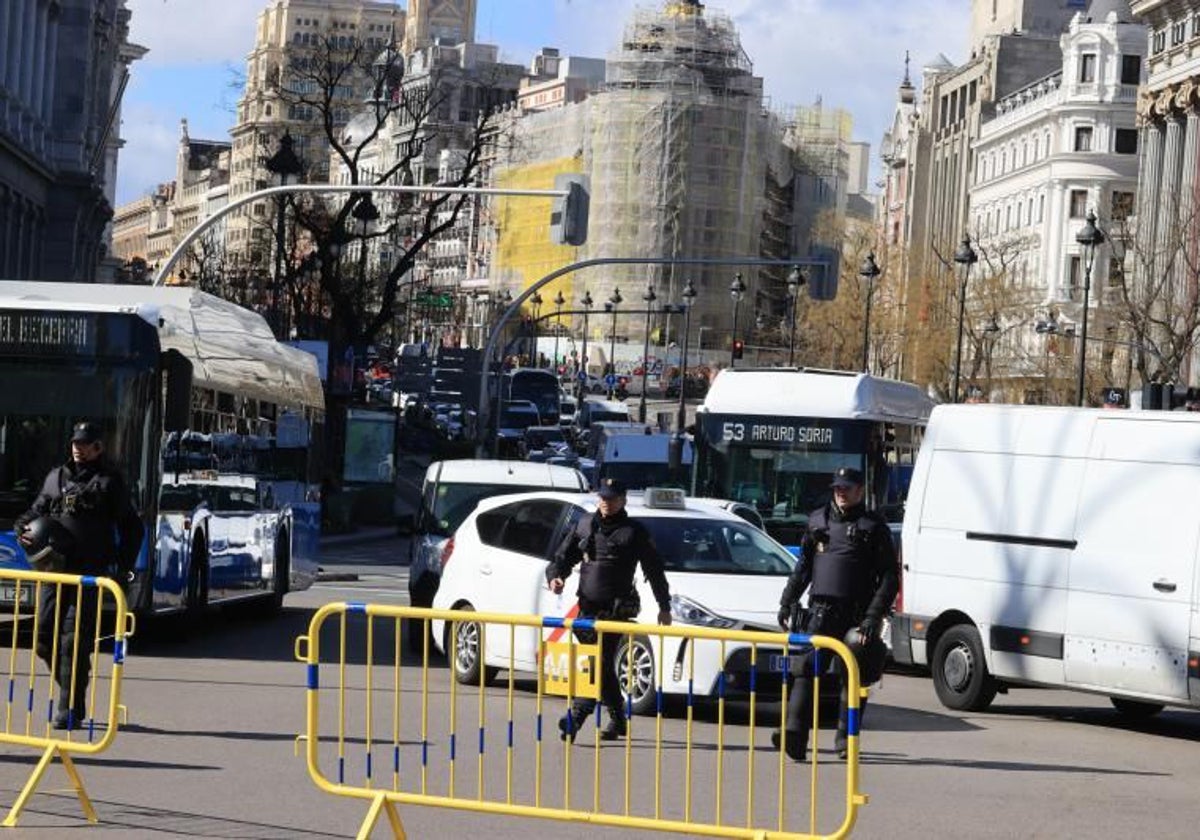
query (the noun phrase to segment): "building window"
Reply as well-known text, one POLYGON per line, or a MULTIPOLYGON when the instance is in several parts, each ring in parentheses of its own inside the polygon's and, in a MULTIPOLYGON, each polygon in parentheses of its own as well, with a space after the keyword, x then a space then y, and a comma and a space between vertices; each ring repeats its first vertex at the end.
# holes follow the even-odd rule
POLYGON ((1038 214, 1037 221, 1040 223, 1044 221, 1045 195, 1039 196, 1038 209, 1038 214))
POLYGON ((1071 218, 1082 218, 1086 215, 1088 202, 1088 192, 1085 190, 1072 190, 1070 193, 1070 201, 1069 214, 1071 218))
POLYGON ((1152 54, 1158 54, 1162 52, 1166 49, 1166 30, 1161 30, 1154 33, 1152 37, 1152 54))
POLYGON ((1093 128, 1089 126, 1079 126, 1075 130, 1074 150, 1078 152, 1087 152, 1092 151, 1093 145, 1093 128))
MULTIPOLYGON (((1136 85, 1140 84, 1141 77, 1142 57, 1139 55, 1122 55, 1121 80, 1121 84, 1130 85, 1136 85)), ((1200 15, 1195 19, 1200 22, 1200 15)))
POLYGON ((1134 202, 1135 196, 1133 192, 1114 191, 1112 195, 1111 212, 1111 219, 1114 221, 1122 221, 1128 219, 1132 214, 1134 210, 1134 202))
POLYGON ((1069 259, 1068 272, 1068 293, 1071 300, 1076 299, 1083 280, 1082 259, 1080 256, 1071 256, 1069 259))
POLYGON ((1136 129, 1116 129, 1115 134, 1114 149, 1117 154, 1136 154, 1138 150, 1138 133, 1136 129))
POLYGON ((1173 24, 1171 28, 1171 43, 1173 47, 1182 44, 1186 39, 1187 28, 1186 21, 1180 21, 1173 24))
POLYGON ((1079 81, 1082 83, 1094 83, 1096 80, 1097 55, 1093 53, 1085 53, 1080 56, 1080 66, 1079 81))

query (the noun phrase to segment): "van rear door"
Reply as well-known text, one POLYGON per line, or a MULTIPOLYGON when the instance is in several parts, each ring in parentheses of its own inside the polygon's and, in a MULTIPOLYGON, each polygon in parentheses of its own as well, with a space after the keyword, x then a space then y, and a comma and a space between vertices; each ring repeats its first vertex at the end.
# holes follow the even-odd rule
POLYGON ((1200 527, 1192 502, 1200 495, 1200 424, 1158 421, 1142 418, 1118 421, 1101 419, 1097 424, 1080 501, 1077 528, 1078 543, 1071 562, 1066 651, 1067 683, 1077 686, 1182 699, 1188 698, 1188 641, 1194 601, 1195 569, 1200 527))

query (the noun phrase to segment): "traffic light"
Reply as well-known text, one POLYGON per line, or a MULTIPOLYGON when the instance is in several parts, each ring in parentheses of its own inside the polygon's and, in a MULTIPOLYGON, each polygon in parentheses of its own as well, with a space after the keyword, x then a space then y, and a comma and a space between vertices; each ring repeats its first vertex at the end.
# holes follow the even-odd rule
POLYGON ((740 339, 736 339, 733 341, 732 352, 732 359, 739 360, 743 358, 744 348, 744 341, 740 339))
POLYGON ((581 246, 586 243, 588 232, 588 222, 590 207, 590 184, 587 176, 575 174, 561 174, 555 177, 555 190, 567 190, 567 196, 554 197, 550 221, 552 242, 561 245, 581 246))

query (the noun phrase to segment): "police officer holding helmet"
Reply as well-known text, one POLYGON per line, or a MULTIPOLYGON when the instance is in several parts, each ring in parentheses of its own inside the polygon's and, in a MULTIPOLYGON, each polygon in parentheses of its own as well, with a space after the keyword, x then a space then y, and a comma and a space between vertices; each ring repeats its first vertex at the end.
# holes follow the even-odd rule
MULTIPOLYGON (((143 537, 142 523, 131 503, 129 491, 119 471, 105 458, 102 431, 97 423, 86 421, 74 424, 71 437, 71 459, 64 465, 51 469, 30 509, 16 520, 15 529, 28 557, 38 570, 87 575, 103 575, 115 564, 123 579, 133 570, 143 537)), ((73 696, 71 682, 76 623, 82 635, 94 632, 97 601, 86 592, 80 599, 77 623, 75 593, 67 590, 59 613, 57 585, 42 586, 39 604, 40 617, 36 647, 39 657, 51 666, 57 614, 58 618, 58 672, 54 675, 60 691, 54 726, 60 729, 75 729, 84 719, 90 668, 90 641, 80 638, 73 696)))
MULTIPOLYGON (((807 530, 801 544, 801 556, 781 596, 779 623, 793 632, 832 637, 846 642, 857 659, 863 686, 879 680, 886 652, 880 636, 883 619, 891 607, 898 589, 897 561, 890 531, 884 517, 866 509, 863 473, 845 466, 834 473, 831 502, 810 514, 807 530), (798 603, 805 590, 809 590, 808 610, 799 610, 798 603)), ((812 718, 812 675, 814 652, 810 649, 801 659, 789 697, 783 740, 786 753, 794 760, 804 761, 812 718)), ((847 690, 843 679, 836 743, 839 757, 846 757, 847 690)), ((779 733, 772 734, 773 745, 779 748, 779 733)))
MULTIPOLYGON (((630 518, 626 510, 626 487, 616 479, 604 479, 599 487, 597 512, 581 519, 576 529, 565 537, 546 573, 547 585, 556 594, 563 592, 564 582, 576 565, 582 563, 578 591, 579 618, 627 621, 636 617, 641 609, 634 578, 639 562, 649 582, 659 609, 658 624, 671 624, 670 594, 661 559, 644 524, 630 518)), ((614 740, 626 734, 627 726, 622 693, 616 677, 616 656, 621 637, 609 632, 602 639, 600 695, 610 718, 600 737, 604 740, 614 740)), ((570 711, 558 723, 562 739, 573 741, 580 728, 595 708, 596 700, 576 698, 570 711)), ((595 643, 597 634, 589 630, 574 630, 575 636, 585 644, 595 643)))

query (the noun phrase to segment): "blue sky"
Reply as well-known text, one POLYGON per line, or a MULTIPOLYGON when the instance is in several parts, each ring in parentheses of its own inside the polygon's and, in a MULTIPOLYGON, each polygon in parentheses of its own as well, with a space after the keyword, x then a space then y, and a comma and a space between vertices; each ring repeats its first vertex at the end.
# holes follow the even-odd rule
MULTIPOLYGON (((970 0, 709 0, 708 9, 731 16, 774 108, 810 104, 820 97, 826 106, 847 108, 855 117, 855 137, 876 145, 891 118, 906 48, 913 53, 915 79, 923 62, 941 51, 953 59, 962 58, 967 39, 970 0)), ((132 40, 151 49, 136 65, 125 97, 121 132, 127 143, 120 157, 117 202, 130 201, 173 176, 180 118, 186 118, 193 138, 227 139, 238 94, 230 86, 253 44, 256 15, 265 4, 259 0, 130 0, 132 40)), ((634 7, 657 6, 664 0, 478 0, 477 40, 500 45, 502 58, 524 64, 543 46, 556 46, 568 54, 603 57, 610 53, 634 7)))

